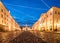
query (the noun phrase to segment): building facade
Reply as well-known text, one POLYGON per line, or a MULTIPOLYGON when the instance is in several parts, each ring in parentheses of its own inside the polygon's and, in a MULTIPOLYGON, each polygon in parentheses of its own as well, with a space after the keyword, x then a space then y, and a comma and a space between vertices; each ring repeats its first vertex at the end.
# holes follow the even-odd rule
POLYGON ((20 30, 20 27, 12 17, 10 14, 10 11, 7 10, 1 1, 0 2, 0 30, 9 31, 20 30))
POLYGON ((41 16, 39 20, 38 19, 37 23, 35 23, 32 27, 33 31, 35 29, 45 31, 58 31, 56 30, 60 31, 60 8, 54 7, 52 7, 48 12, 41 14, 41 16))

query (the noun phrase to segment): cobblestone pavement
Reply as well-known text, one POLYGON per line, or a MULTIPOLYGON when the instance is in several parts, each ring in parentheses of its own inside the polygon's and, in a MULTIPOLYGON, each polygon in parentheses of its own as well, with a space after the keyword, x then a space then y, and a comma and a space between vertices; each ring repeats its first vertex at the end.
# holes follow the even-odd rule
POLYGON ((10 43, 47 43, 45 42, 40 38, 27 31, 22 32, 18 37, 17 37, 9 42, 10 43))
POLYGON ((12 40, 20 34, 23 32, 21 31, 12 31, 10 32, 0 32, 0 43, 7 43, 11 40, 12 40))
POLYGON ((39 37, 47 43, 60 43, 60 32, 46 32, 36 31, 32 31, 30 32, 34 34, 34 35, 39 37))
POLYGON ((12 32, 0 32, 0 43, 60 43, 60 33, 58 32, 47 32, 35 31, 16 31, 12 32))

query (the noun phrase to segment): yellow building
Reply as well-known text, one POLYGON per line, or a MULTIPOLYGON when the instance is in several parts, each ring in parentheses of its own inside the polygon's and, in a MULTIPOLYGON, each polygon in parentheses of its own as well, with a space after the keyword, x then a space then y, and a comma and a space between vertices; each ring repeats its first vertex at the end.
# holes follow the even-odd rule
POLYGON ((54 7, 52 7, 48 12, 41 14, 41 16, 39 20, 32 26, 33 31, 34 29, 46 31, 58 31, 56 30, 60 31, 60 8, 54 7))
POLYGON ((9 31, 20 30, 20 27, 15 21, 10 14, 10 11, 7 10, 1 1, 0 2, 0 30, 9 31), (2 27, 3 27, 3 28, 2 29, 2 27))

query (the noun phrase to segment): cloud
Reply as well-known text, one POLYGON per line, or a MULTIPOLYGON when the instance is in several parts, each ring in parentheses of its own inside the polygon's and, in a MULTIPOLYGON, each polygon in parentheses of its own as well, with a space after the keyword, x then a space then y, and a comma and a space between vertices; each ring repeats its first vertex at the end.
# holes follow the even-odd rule
POLYGON ((45 1, 41 0, 49 9, 50 7, 45 1))
POLYGON ((4 3, 7 5, 19 7, 27 8, 31 9, 40 10, 48 10, 46 9, 40 8, 36 8, 27 6, 17 5, 10 4, 8 3, 4 3))

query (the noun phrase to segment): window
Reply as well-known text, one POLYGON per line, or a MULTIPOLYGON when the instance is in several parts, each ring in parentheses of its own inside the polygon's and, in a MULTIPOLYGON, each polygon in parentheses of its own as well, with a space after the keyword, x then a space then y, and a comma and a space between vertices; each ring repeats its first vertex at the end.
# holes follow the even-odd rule
POLYGON ((7 16, 8 18, 8 15, 7 16))
POLYGON ((3 17, 2 13, 1 16, 2 17, 3 17))
POLYGON ((0 11, 3 12, 3 9, 0 8, 0 11))
POLYGON ((52 13, 49 14, 52 15, 52 13))
POLYGON ((55 14, 57 14, 57 11, 55 11, 55 14))
POLYGON ((6 21, 6 16, 5 19, 6 21))
POLYGON ((4 14, 6 15, 6 11, 4 14))
POLYGON ((48 18, 48 15, 47 16, 48 18))
POLYGON ((5 23, 6 25, 6 20, 5 23))
POLYGON ((58 15, 60 15, 60 12, 58 12, 58 15))
POLYGON ((3 12, 3 9, 1 9, 1 12, 3 12))

